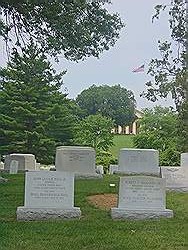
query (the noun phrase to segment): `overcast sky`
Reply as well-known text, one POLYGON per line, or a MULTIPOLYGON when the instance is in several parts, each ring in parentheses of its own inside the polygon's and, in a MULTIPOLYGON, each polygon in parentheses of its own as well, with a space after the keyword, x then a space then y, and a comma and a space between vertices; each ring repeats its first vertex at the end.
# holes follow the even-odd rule
MULTIPOLYGON (((120 37, 115 46, 108 51, 103 53, 100 58, 101 59, 90 58, 84 61, 77 63, 67 61, 60 56, 60 64, 53 64, 57 70, 62 70, 66 69, 67 73, 64 77, 64 88, 69 93, 68 98, 75 98, 83 90, 94 84, 99 85, 106 84, 111 86, 115 84, 120 84, 121 86, 133 91, 137 102, 137 108, 153 107, 157 104, 160 104, 166 106, 172 105, 172 101, 170 99, 161 101, 157 103, 154 103, 150 102, 143 98, 139 97, 140 93, 145 89, 145 83, 151 78, 146 74, 149 61, 153 58, 159 58, 159 54, 157 46, 157 40, 169 40, 170 32, 168 26, 167 17, 166 13, 162 15, 159 21, 151 22, 152 15, 154 14, 154 6, 162 3, 169 4, 171 0, 112 0, 113 4, 109 7, 111 11, 119 13, 126 26, 120 33, 120 37), (142 65, 145 64, 145 72, 137 73, 132 72, 133 69, 142 65)), ((2 66, 3 62, 3 58, 0 63, 2 66)))

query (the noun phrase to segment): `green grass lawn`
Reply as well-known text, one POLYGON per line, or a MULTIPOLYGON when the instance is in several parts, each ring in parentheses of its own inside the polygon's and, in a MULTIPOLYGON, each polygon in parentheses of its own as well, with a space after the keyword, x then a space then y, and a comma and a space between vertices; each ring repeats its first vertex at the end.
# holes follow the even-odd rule
POLYGON ((115 135, 114 138, 114 145, 111 147, 110 152, 116 157, 118 157, 119 156, 119 152, 120 148, 132 148, 133 146, 133 136, 135 135, 115 135))
POLYGON ((0 250, 82 250, 86 249, 89 250, 150 250, 188 250, 188 193, 175 193, 173 192, 167 193, 167 208, 172 209, 175 215, 174 218, 157 220, 133 221, 128 220, 124 221, 113 221, 110 216, 110 212, 106 210, 97 208, 87 202, 87 196, 94 194, 107 193, 118 193, 118 176, 105 176, 104 179, 92 180, 77 180, 75 183, 75 206, 81 207, 82 217, 79 219, 63 221, 27 222, 16 222, 16 207, 23 205, 24 189, 24 174, 11 175, 3 174, 2 176, 9 179, 8 183, 0 184, 0 250), (110 187, 109 183, 115 183, 116 187, 110 187))

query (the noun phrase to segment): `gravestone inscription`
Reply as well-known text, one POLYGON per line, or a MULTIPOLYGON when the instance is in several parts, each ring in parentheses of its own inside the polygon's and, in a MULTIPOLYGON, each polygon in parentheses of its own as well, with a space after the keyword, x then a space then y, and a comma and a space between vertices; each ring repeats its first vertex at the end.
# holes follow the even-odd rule
POLYGON ((102 174, 98 174, 96 173, 95 162, 95 151, 93 148, 89 147, 68 146, 67 146, 60 146, 62 147, 57 147, 56 152, 55 166, 57 171, 67 171, 72 172, 74 173, 76 178, 103 178, 102 174))
POLYGON ((120 173, 133 174, 140 174, 159 175, 159 153, 157 150, 151 149, 131 149, 124 148, 120 149, 120 150, 118 166, 119 164, 119 171, 120 173))
POLYGON ((56 152, 56 163, 55 161, 56 170, 61 171, 67 171, 77 173, 88 173, 94 174, 95 172, 95 151, 93 148, 87 147, 77 147, 66 146, 62 147, 57 147, 56 152))
POLYGON ((120 177, 119 196, 118 208, 111 208, 111 215, 113 219, 141 219, 152 218, 169 217, 173 217, 173 212, 166 208, 165 184, 165 180, 161 178, 148 176, 128 176, 124 177, 120 177))
POLYGON ((166 186, 167 190, 182 192, 188 192, 188 168, 184 167, 161 167, 161 169, 162 177, 165 178, 166 182, 166 186))
POLYGON ((25 192, 24 207, 17 207, 17 220, 37 220, 60 219, 65 219, 79 217, 81 214, 80 208, 74 207, 74 178, 73 173, 67 172, 41 171, 37 171, 33 172, 26 172, 25 188, 25 192))

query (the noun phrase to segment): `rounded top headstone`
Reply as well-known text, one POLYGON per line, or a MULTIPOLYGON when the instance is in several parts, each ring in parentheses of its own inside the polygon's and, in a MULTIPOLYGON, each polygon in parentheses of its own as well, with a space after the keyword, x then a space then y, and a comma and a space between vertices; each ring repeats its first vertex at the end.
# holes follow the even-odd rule
POLYGON ((188 169, 188 153, 182 153, 181 156, 181 167, 187 167, 188 169))

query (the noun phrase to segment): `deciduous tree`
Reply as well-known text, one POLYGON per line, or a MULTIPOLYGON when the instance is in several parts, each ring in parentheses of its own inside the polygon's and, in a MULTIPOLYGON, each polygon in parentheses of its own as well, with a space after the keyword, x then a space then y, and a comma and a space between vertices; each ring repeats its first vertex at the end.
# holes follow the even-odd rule
POLYGON ((156 12, 153 18, 159 18, 160 10, 166 11, 168 8, 169 20, 169 24, 171 32, 171 42, 167 41, 164 42, 160 41, 158 42, 161 55, 161 59, 152 59, 150 63, 148 73, 153 77, 153 81, 150 81, 146 83, 148 90, 144 95, 144 96, 153 101, 157 101, 158 97, 166 98, 169 93, 174 100, 179 116, 180 121, 179 132, 182 151, 188 151, 188 77, 187 73, 188 59, 188 52, 187 54, 188 43, 187 36, 188 38, 187 19, 188 15, 186 12, 186 0, 172 0, 170 5, 166 6, 160 5, 155 6, 156 12))
POLYGON ((94 148, 96 151, 100 150, 104 150, 104 151, 108 150, 111 145, 113 145, 113 135, 111 132, 112 129, 114 124, 112 120, 109 118, 104 117, 100 114, 96 115, 91 115, 80 121, 77 128, 77 132, 75 138, 75 143, 81 145, 89 146, 94 148))
POLYGON ((108 0, 88 1, 82 0, 58 0, 54 1, 42 0, 2 0, 0 3, 0 13, 1 17, 0 22, 0 36, 1 34, 8 45, 11 40, 14 46, 25 46, 29 40, 35 41, 43 52, 55 56, 60 53, 63 53, 65 58, 76 61, 91 56, 98 57, 102 51, 107 50, 114 45, 119 36, 119 32, 124 25, 117 14, 110 14, 105 7, 104 5, 111 2, 108 0))
POLYGON ((85 115, 91 115, 100 114, 110 118, 114 121, 116 125, 125 125, 131 123, 135 118, 134 111, 135 113, 135 107, 136 103, 132 91, 126 89, 118 85, 111 86, 105 85, 99 86, 93 85, 89 88, 84 90, 77 96, 76 101, 79 106, 85 111, 85 115))
POLYGON ((175 166, 179 165, 179 160, 180 152, 178 146, 177 126, 178 122, 178 118, 176 112, 171 110, 170 108, 163 108, 158 106, 153 109, 147 109, 144 111, 144 115, 142 119, 140 119, 140 128, 139 134, 133 137, 134 145, 138 148, 152 148, 160 151, 160 165, 175 166))

